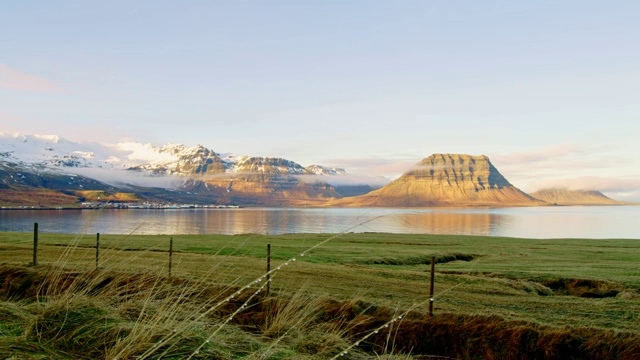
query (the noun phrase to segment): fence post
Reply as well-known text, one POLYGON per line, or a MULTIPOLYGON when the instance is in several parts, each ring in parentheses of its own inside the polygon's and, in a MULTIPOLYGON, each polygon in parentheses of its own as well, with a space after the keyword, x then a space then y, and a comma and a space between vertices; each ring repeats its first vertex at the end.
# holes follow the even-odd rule
POLYGON ((98 270, 99 266, 99 257, 100 239, 100 233, 97 233, 96 240, 96 260, 95 258, 96 264, 96 270, 98 270))
POLYGON ((34 227, 33 244, 34 244, 33 249, 33 266, 37 266, 38 262, 37 263, 38 243, 38 223, 34 223, 34 227))
POLYGON ((266 296, 268 296, 270 292, 270 265, 271 245, 269 244, 267 244, 267 267, 266 282, 267 280, 266 287, 266 296))
POLYGON ((431 317, 433 316, 434 288, 434 284, 435 262, 435 257, 432 257, 431 260, 430 282, 429 304, 428 311, 428 316, 431 317))
POLYGON ((168 272, 170 278, 172 275, 172 265, 173 247, 173 237, 170 237, 169 252, 169 265, 168 272))

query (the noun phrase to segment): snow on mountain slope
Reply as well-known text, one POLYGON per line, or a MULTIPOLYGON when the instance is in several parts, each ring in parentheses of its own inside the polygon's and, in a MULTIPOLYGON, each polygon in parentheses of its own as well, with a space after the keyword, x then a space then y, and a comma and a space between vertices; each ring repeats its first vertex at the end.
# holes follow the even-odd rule
POLYGON ((107 145, 90 142, 73 142, 55 135, 28 135, 0 133, 0 159, 17 163, 24 166, 35 165, 53 168, 90 168, 127 169, 139 167, 150 170, 160 167, 167 169, 169 174, 180 168, 181 162, 186 162, 195 157, 218 157, 214 152, 201 146, 188 147, 180 144, 169 144, 159 147, 148 144, 129 142, 107 145))
POLYGON ((85 143, 81 146, 77 143, 71 142, 54 135, 28 135, 0 133, 0 157, 5 160, 17 163, 23 165, 35 165, 57 167, 98 167, 109 159, 109 150, 102 145, 94 143, 85 143))
POLYGON ((27 168, 51 169, 76 168, 114 170, 136 170, 146 175, 158 176, 173 175, 187 176, 212 175, 228 173, 236 174, 243 173, 258 173, 276 175, 317 175, 342 176, 347 174, 344 169, 330 168, 318 165, 312 165, 306 168, 295 162, 283 158, 240 156, 225 154, 224 158, 219 154, 200 145, 190 147, 180 144, 169 143, 161 146, 131 142, 126 142, 108 145, 91 142, 73 142, 55 135, 29 135, 0 133, 0 161, 12 162, 27 168))
POLYGON ((171 144, 167 144, 166 147, 159 148, 149 144, 136 143, 132 142, 128 142, 126 143, 119 143, 114 146, 114 149, 120 152, 125 157, 122 159, 117 159, 126 167, 130 167, 142 165, 157 165, 169 163, 178 160, 180 149, 174 152, 174 146, 171 144))
POLYGON ((129 143, 121 143, 114 145, 105 145, 92 142, 73 142, 55 135, 28 135, 0 133, 0 157, 6 161, 11 161, 23 165, 37 165, 56 168, 67 167, 91 167, 117 169, 123 169, 144 164, 154 164, 170 162, 177 159, 176 155, 160 151, 155 147, 149 144, 129 143))
POLYGON ((307 174, 314 175, 325 175, 342 176, 346 176, 347 172, 342 168, 330 168, 319 165, 311 165, 307 167, 306 167, 305 171, 307 174))

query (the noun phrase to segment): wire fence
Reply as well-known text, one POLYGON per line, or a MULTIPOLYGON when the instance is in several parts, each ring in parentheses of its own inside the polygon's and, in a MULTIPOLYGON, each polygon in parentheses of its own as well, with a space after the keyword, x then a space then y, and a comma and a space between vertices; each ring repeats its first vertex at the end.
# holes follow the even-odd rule
MULTIPOLYGON (((551 322, 561 323, 568 321, 592 322, 603 327, 613 322, 627 322, 640 321, 640 305, 630 306, 626 303, 614 304, 607 310, 591 311, 585 310, 590 300, 567 297, 567 301, 545 301, 544 296, 533 297, 534 302, 518 303, 500 293, 492 294, 474 293, 473 285, 439 276, 435 264, 435 257, 431 257, 430 272, 422 270, 411 273, 406 269, 395 271, 405 277, 400 281, 394 280, 394 270, 377 267, 361 267, 352 273, 346 272, 338 274, 327 266, 300 261, 314 249, 329 242, 332 236, 322 242, 314 244, 298 254, 287 259, 272 259, 273 248, 271 244, 265 244, 263 257, 247 256, 241 245, 230 251, 219 251, 215 254, 175 251, 174 244, 180 241, 172 236, 150 248, 142 249, 132 249, 120 244, 112 244, 102 239, 100 233, 95 233, 95 245, 89 246, 85 235, 82 246, 76 238, 65 244, 42 244, 37 222, 33 228, 33 243, 16 244, 0 253, 5 255, 3 260, 37 266, 50 264, 84 268, 88 270, 106 268, 127 271, 134 270, 151 271, 171 277, 176 276, 208 277, 213 281, 242 285, 262 276, 266 277, 266 294, 270 293, 272 288, 276 291, 290 291, 297 286, 310 283, 316 290, 342 296, 346 294, 383 299, 390 304, 395 302, 411 309, 422 311, 429 316, 440 311, 450 312, 461 311, 489 314, 494 313, 513 319, 529 319, 533 314, 542 315, 551 322), (367 283, 362 282, 364 272, 368 273, 367 283), (277 273, 283 273, 275 279, 270 278, 277 273), (131 256, 123 256, 123 251, 131 256)), ((472 275, 472 268, 465 273, 460 275, 472 275)))

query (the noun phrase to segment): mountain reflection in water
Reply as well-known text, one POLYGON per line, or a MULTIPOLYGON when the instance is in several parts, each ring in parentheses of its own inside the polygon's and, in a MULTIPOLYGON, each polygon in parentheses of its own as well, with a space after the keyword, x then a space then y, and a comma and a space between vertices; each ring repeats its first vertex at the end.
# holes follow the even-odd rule
POLYGON ((546 207, 479 209, 452 209, 434 208, 430 209, 346 208, 314 209, 247 208, 235 209, 135 210, 6 210, 0 210, 0 231, 32 231, 34 222, 38 222, 40 231, 53 233, 104 234, 231 234, 257 233, 261 234, 370 232, 441 234, 452 234, 538 238, 625 238, 640 239, 640 206, 585 206, 581 207, 546 207))

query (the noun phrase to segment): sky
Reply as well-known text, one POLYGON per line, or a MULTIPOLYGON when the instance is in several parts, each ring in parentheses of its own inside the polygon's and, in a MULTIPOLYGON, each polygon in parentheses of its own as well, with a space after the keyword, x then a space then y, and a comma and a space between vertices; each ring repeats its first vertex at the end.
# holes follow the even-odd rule
POLYGON ((432 153, 486 154, 513 185, 527 192, 550 186, 600 190, 619 200, 640 201, 640 26, 638 1, 340 1, 275 0, 271 1, 169 1, 159 0, 67 1, 0 0, 0 132, 31 134, 55 134, 72 141, 94 141, 107 144, 130 141, 161 145, 167 142, 206 146, 219 153, 284 157, 306 166, 314 164, 343 167, 352 174, 395 177, 432 153))

